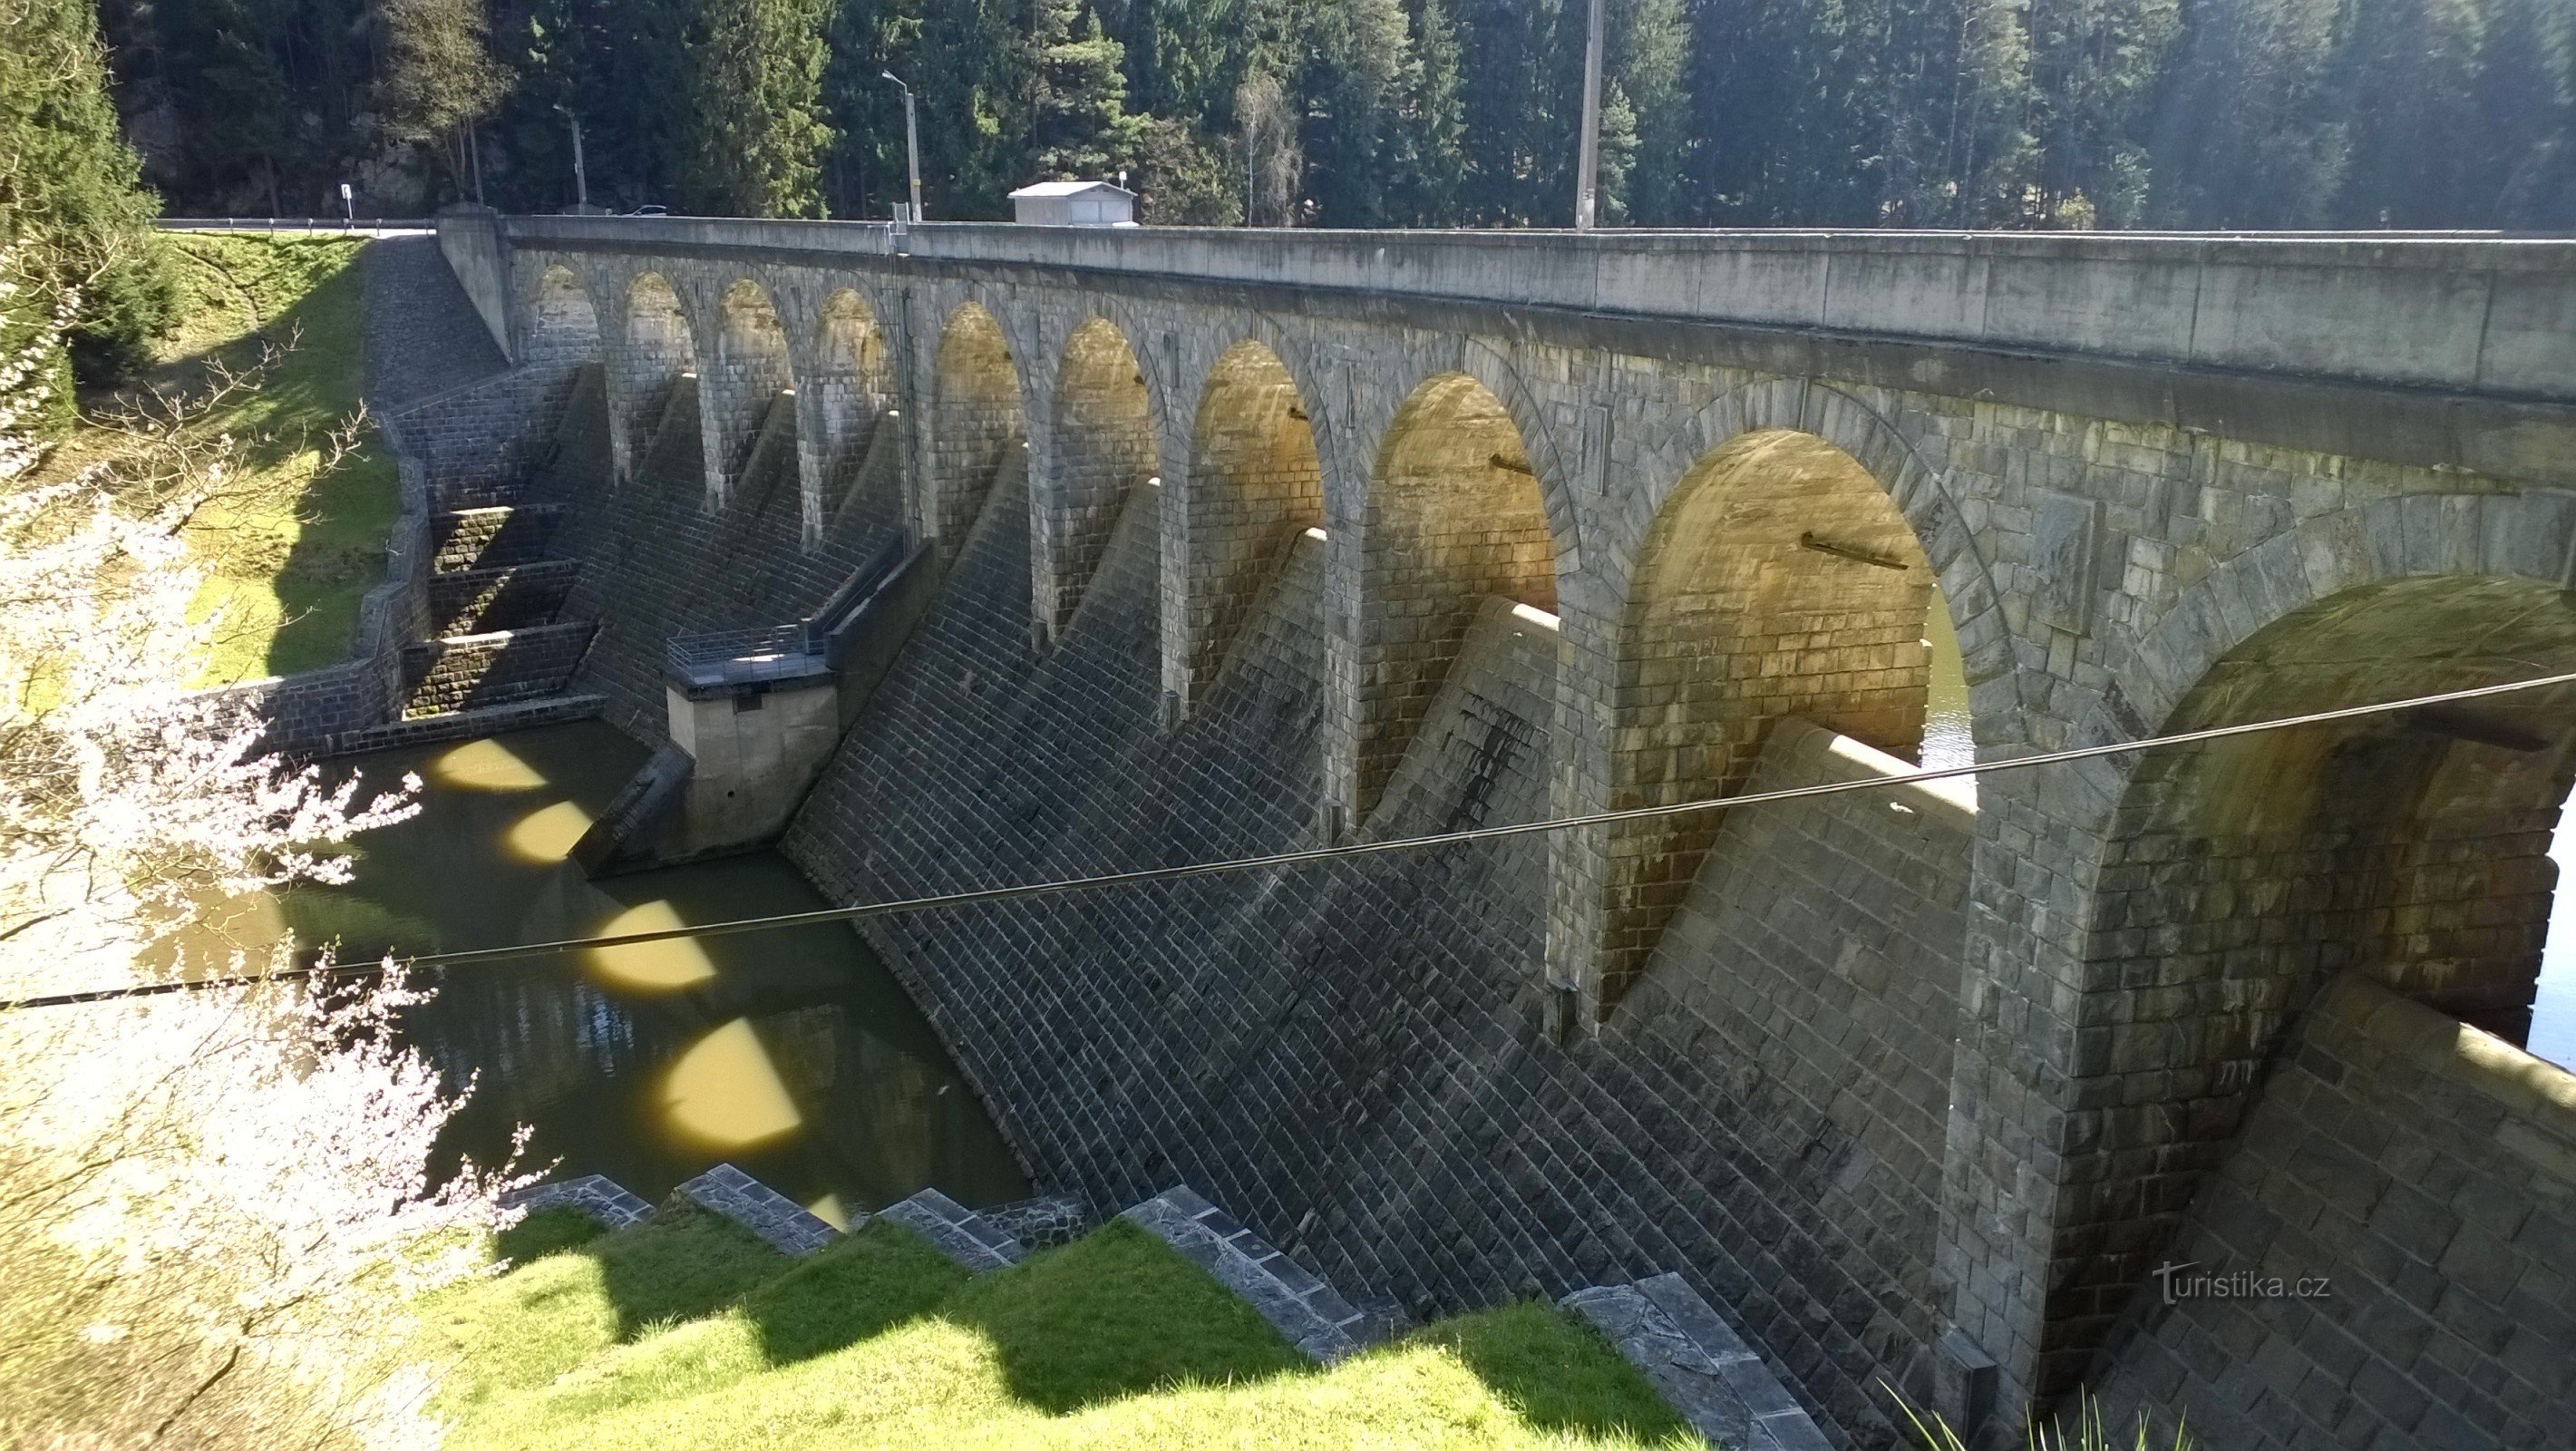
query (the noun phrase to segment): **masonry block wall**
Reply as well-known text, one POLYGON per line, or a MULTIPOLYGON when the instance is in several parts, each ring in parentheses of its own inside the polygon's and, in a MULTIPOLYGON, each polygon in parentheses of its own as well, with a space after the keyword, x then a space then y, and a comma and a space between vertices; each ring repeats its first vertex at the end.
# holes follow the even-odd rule
POLYGON ((799 392, 812 398, 817 476, 829 479, 844 478, 855 468, 874 427, 895 402, 882 333, 864 300, 854 290, 840 289, 826 299, 818 342, 799 392))
POLYGON ((2110 1351, 2101 1390, 2107 1409, 2124 1417, 2142 1410, 2161 1428, 2186 1418, 2196 1440, 2254 1451, 2394 1445, 2537 1448, 2564 1444, 2576 1407, 2566 1348, 2576 1331, 2576 1075, 2534 1061, 2490 1036, 2350 975, 2314 1002, 2246 1122, 2239 1151, 2203 1184, 2164 1263, 2178 1268, 2133 1302, 2110 1351))
POLYGON ((891 537, 896 522, 887 508, 844 510, 810 547, 804 536, 794 408, 789 400, 774 401, 731 497, 711 508, 704 484, 702 419, 694 376, 671 383, 661 424, 640 440, 633 478, 612 486, 604 462, 610 450, 599 412, 567 411, 549 464, 527 480, 523 496, 560 512, 554 549, 581 562, 568 607, 600 624, 575 685, 607 696, 606 717, 640 739, 659 742, 667 731, 663 647, 671 636, 782 623, 812 612, 891 537))
MULTIPOLYGON (((1929 669, 1926 626, 1933 576, 1910 526, 1877 482, 1848 455, 1808 434, 1785 430, 1749 434, 1706 456, 1666 504, 1638 556, 1615 681, 1611 806, 1621 809, 1712 798, 1741 791, 1776 722, 1798 715, 1910 759, 1919 753, 1929 669)), ((1600 976, 1604 1001, 1614 1004, 1644 964, 1695 875, 1721 817, 1706 813, 1644 822, 1611 831, 1600 976)))
POLYGON ((404 719, 502 704, 560 693, 585 650, 594 627, 588 619, 530 627, 505 633, 416 642, 403 648, 404 719))
POLYGON ((521 484, 552 444, 555 420, 564 412, 573 390, 574 374, 562 369, 545 371, 516 369, 451 391, 407 410, 402 422, 405 440, 435 484, 433 505, 441 511, 505 505, 516 497, 521 484))
POLYGON ((1446 678, 1464 636, 1490 594, 1553 612, 1557 602, 1555 556, 1544 505, 1523 441, 1499 400, 1471 375, 1453 374, 1427 384, 1403 405, 1382 448, 1384 485, 1370 494, 1360 604, 1360 712, 1356 807, 1363 818, 1371 811, 1446 678))
POLYGON ((1140 364, 1114 326, 1095 318, 1078 329, 1066 345, 1051 418, 1054 445, 1049 461, 1054 480, 1038 519, 1040 552, 1034 583, 1049 632, 1060 630, 1082 598, 1126 502, 1156 473, 1156 441, 1140 364))
MULTIPOLYGON (((1635 315, 1297 285, 1120 272, 1170 239, 1122 235, 1083 263, 890 255, 830 243, 855 231, 745 222, 611 228, 527 220, 522 285, 560 266, 597 300, 613 423, 645 388, 694 389, 724 295, 752 277, 780 319, 793 377, 816 378, 843 292, 884 325, 888 408, 863 451, 903 527, 940 538, 940 592, 790 834, 789 851, 844 901, 1279 849, 1339 832, 1576 813, 1916 749, 1934 581, 1956 627, 1979 753, 1990 759, 2576 666, 2576 499, 2540 441, 2576 433, 2528 397, 2504 434, 2468 425, 2504 406, 2463 373, 2457 398, 2384 387, 2364 350, 2343 377, 2180 374, 2080 338, 2043 357, 1981 352, 1866 333, 1831 338, 1661 316, 1665 293, 1628 292, 1635 315), (1131 492, 1046 650, 1065 490, 1067 342, 1097 318, 1136 361, 1163 487, 1131 492), (1276 360, 1230 451, 1200 427, 1247 343, 1276 360), (2314 679, 2281 670, 2275 626, 2338 644, 2314 679)), ((2236 1135, 2299 1007, 2338 966, 2508 1030, 2531 981, 2540 833, 2576 768, 2576 710, 2546 695, 2243 755, 2121 758, 1988 775, 1974 818, 1747 810, 1694 843, 1584 831, 1139 894, 1061 899, 903 922, 882 939, 1040 1175, 1108 1202, 1186 1176, 1352 1284, 1437 1309, 1675 1269, 1731 1313, 1823 1417, 1860 1444, 1890 1439, 1882 1382, 1927 1395, 1948 1339, 1990 1351, 2003 1377, 1998 1439, 2080 1383, 2236 1135), (2321 947, 2230 938, 2264 913, 2321 947)), ((723 592, 786 599, 843 511, 812 463, 837 414, 798 386, 792 451, 774 402, 746 459, 799 474, 708 509, 681 485, 707 456, 706 398, 661 408, 636 485, 561 491, 604 622, 597 670, 645 675, 670 632, 742 618, 723 592)), ((1712 250, 1672 308, 1779 259, 1738 239, 1687 239, 1666 251, 1712 250)), ((1449 240, 1384 238, 1434 288, 1449 240)), ((2152 323, 2163 292, 2119 304, 2152 323)))
POLYGON ((1007 468, 1025 468, 1028 437, 1023 415, 1019 374, 999 324, 984 309, 970 304, 958 311, 941 336, 930 391, 931 400, 928 527, 941 542, 943 556, 951 556, 986 508, 998 475, 1007 468))
MULTIPOLYGON (((1638 985, 1610 1021, 1607 1035, 1669 1074, 1716 1074, 1732 1102, 1707 1132, 1727 1147, 1736 1172, 1711 1190, 1727 1256, 1708 1271, 1734 1307, 1771 1337, 1794 1342, 1805 1304, 1779 1287, 1798 1285, 1880 1349, 1935 1338, 1943 1307, 1931 1269, 1939 1223, 1953 1032, 1976 821, 1973 792, 1956 782, 1827 797, 1726 814, 1638 985)), ((1807 720, 1780 720, 1744 786, 1757 792, 1888 778, 1909 764, 1807 720)))
MULTIPOLYGON (((1910 1352, 1874 1288, 1815 1295, 1802 1244, 1835 1233, 1783 1190, 1765 1206, 1743 1186, 1787 1178, 1758 1159, 1782 1146, 1745 1123, 1752 1099, 1725 1067, 1697 1006, 1637 1014, 1569 1055, 1548 1045, 1535 955, 1543 935, 1544 848, 1526 840, 1443 850, 1373 865, 1197 883, 1154 896, 1105 894, 891 923, 878 936, 1042 1174, 1108 1204, 1174 1176, 1205 1184, 1342 1282, 1400 1298, 1427 1315, 1531 1287, 1548 1293, 1670 1265, 1740 1307, 1809 1392, 1857 1428, 1879 1424, 1869 1366, 1905 1375, 1910 1352)), ((848 739, 786 847, 836 898, 857 900, 1280 849, 1308 840, 1317 788, 1320 544, 1295 551, 1202 712, 1165 737, 1150 705, 1154 567, 1150 536, 1123 527, 1095 582, 1096 597, 1058 651, 1033 662, 1024 644, 1026 535, 1005 497, 970 542, 937 606, 848 739)), ((1556 626, 1522 605, 1486 600, 1390 787, 1374 831, 1397 835, 1533 818, 1545 809, 1556 626)), ((1818 1123, 1834 1139, 1810 1175, 1845 1187, 1816 1201, 1903 1217, 1883 1201, 1911 1196, 1910 1239, 1851 1224, 1853 1286, 1872 1286, 1870 1254, 1925 1278, 1923 1165, 1871 1134, 1882 1163, 1854 1169, 1853 1136, 1818 1123)), ((1941 877, 1964 882, 1964 829, 1906 854, 1861 825, 1857 844, 1819 824, 1796 870, 1883 885, 1890 914, 1941 877)), ((1851 978, 1883 974, 1871 1030, 1911 1043, 1889 1012, 1936 1023, 1945 988, 1897 931, 1841 968, 1851 978)), ((1698 983, 1739 973, 1734 938, 1693 936, 1673 971, 1698 983)), ((1890 1079, 1882 1095, 1923 1089, 1856 1041, 1844 1049, 1890 1079)), ((1944 917, 1938 887, 1918 913, 1944 917)), ((1915 1098, 1903 1121, 1936 1118, 1915 1098)))
POLYGON ((709 492, 720 496, 738 485, 764 421, 780 395, 794 388, 785 329, 767 295, 748 278, 727 289, 720 301, 714 360, 700 381, 700 394, 708 423, 709 492))
POLYGON ((1324 523, 1321 470, 1310 417, 1279 358, 1256 342, 1233 346, 1218 360, 1193 420, 1187 505, 1166 514, 1162 630, 1179 647, 1167 651, 1178 670, 1166 674, 1165 687, 1189 702, 1203 695, 1227 660, 1229 650, 1298 538, 1324 523))

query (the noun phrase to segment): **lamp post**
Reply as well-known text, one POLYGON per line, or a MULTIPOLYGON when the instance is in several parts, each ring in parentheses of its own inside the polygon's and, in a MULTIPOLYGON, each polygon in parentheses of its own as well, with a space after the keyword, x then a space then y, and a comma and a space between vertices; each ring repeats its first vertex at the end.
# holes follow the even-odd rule
POLYGON ((914 94, 911 88, 889 70, 883 70, 881 76, 897 85, 903 91, 910 191, 909 221, 916 224, 922 221, 922 190, 918 155, 917 124, 914 94))
POLYGON ((1575 216, 1575 228, 1579 231, 1593 230, 1597 220, 1597 177, 1603 61, 1605 42, 1604 0, 1590 0, 1584 73, 1575 216))
POLYGON ((587 211, 588 204, 583 143, 577 115, 564 103, 556 103, 554 108, 566 116, 570 126, 577 195, 576 205, 578 210, 587 211))

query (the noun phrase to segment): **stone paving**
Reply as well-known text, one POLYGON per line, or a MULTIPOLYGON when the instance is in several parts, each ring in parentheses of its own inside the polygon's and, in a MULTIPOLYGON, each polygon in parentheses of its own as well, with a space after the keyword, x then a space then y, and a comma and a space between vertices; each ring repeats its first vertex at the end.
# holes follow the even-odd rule
POLYGON ((1059 1194, 1034 1197, 981 1210, 983 1217, 1030 1249, 1046 1248, 1069 1243, 1089 1230, 1094 1219, 1088 1205, 1077 1195, 1059 1194))
POLYGON ((843 1232, 729 1163, 717 1165, 674 1189, 674 1194, 712 1212, 729 1217, 784 1254, 801 1257, 819 1251, 839 1239, 843 1232))
POLYGON ((508 365, 431 236, 404 236, 376 240, 366 248, 365 367, 369 405, 380 412, 402 407, 500 372, 508 365))
POLYGON ((1369 1319, 1321 1279, 1273 1247, 1185 1185, 1177 1185, 1123 1212, 1122 1217, 1157 1235, 1244 1300, 1309 1357, 1329 1364, 1361 1349, 1369 1319))
POLYGON ((983 1215, 967 1209, 935 1188, 927 1188, 879 1212, 877 1218, 893 1221, 916 1231, 954 1262, 979 1275, 1017 1264, 1028 1252, 1021 1242, 983 1215))
POLYGON ((605 1176, 593 1174, 566 1180, 546 1182, 504 1197, 504 1207, 521 1208, 532 1214, 556 1207, 571 1207, 588 1214, 613 1231, 637 1225, 652 1216, 653 1206, 605 1176))
POLYGON ((1630 1284, 1587 1288, 1567 1296, 1559 1303, 1593 1323, 1711 1445, 1734 1451, 1826 1451, 1834 1445, 1755 1352, 1678 1275, 1664 1274, 1630 1284))

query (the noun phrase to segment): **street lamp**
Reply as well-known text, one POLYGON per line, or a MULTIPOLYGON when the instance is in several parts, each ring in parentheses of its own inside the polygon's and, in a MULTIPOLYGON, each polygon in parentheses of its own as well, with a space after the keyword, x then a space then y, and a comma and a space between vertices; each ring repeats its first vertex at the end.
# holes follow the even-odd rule
POLYGON ((909 220, 914 223, 922 222, 922 189, 918 154, 917 127, 914 94, 911 88, 889 70, 882 70, 881 77, 894 83, 902 90, 904 99, 910 196, 909 220))
POLYGON ((1575 226, 1578 231, 1591 231, 1597 224, 1597 178, 1605 23, 1603 0, 1590 0, 1587 28, 1587 44, 1583 77, 1583 94, 1578 157, 1575 226))
POLYGON ((566 116, 570 125, 577 193, 577 209, 586 212, 588 207, 585 166, 582 137, 577 116, 570 107, 562 103, 556 103, 553 108, 566 116))

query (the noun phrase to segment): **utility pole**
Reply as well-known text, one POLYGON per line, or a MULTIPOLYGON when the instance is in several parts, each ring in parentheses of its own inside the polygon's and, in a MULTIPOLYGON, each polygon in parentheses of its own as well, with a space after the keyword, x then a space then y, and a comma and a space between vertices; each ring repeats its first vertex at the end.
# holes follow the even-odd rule
POLYGON ((880 76, 898 85, 903 92, 910 191, 910 221, 916 224, 924 220, 922 212, 922 191, 918 152, 917 123, 914 93, 909 86, 889 70, 883 70, 880 76))
POLYGON ((1597 178, 1605 37, 1604 0, 1589 0, 1575 216, 1575 228, 1579 231, 1592 231, 1597 225, 1597 178))
POLYGON ((582 137, 577 115, 566 105, 557 102, 555 108, 566 116, 570 127, 577 196, 576 205, 578 210, 586 211, 588 206, 585 163, 582 137))

